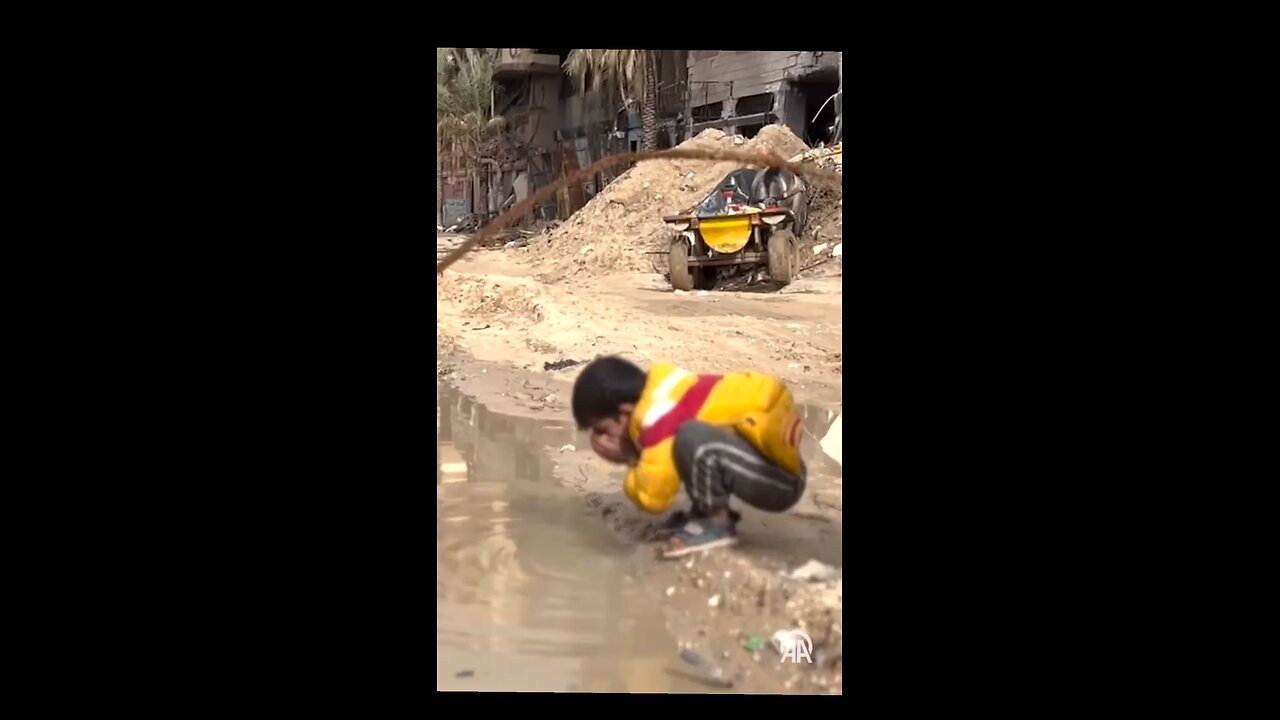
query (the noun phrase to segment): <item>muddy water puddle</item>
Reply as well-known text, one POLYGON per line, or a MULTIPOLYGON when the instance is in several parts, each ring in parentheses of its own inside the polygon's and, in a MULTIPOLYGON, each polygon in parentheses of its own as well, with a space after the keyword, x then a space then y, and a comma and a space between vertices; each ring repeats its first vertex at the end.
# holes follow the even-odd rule
POLYGON ((512 417, 495 413, 446 386, 437 387, 437 689, 444 690, 667 692, 712 692, 716 690, 680 675, 677 643, 667 630, 657 599, 639 582, 631 580, 636 561, 635 548, 624 545, 572 490, 558 482, 546 449, 584 442, 569 421, 512 417))

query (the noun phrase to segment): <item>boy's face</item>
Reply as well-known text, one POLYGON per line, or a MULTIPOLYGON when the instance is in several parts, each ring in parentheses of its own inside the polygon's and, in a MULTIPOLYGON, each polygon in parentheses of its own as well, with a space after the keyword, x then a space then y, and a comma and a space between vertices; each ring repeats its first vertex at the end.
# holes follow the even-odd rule
POLYGON ((596 421, 589 429, 591 449, 599 456, 607 461, 619 464, 633 464, 638 454, 628 434, 628 429, 634 404, 623 404, 620 408, 617 416, 596 421))

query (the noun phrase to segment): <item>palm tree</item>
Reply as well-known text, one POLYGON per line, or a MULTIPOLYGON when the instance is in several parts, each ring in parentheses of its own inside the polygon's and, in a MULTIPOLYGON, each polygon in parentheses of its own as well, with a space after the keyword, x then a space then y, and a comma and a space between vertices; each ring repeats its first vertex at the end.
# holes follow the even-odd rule
MULTIPOLYGON (((445 148, 463 153, 474 158, 485 138, 503 126, 500 118, 491 118, 493 89, 491 76, 492 60, 484 49, 468 48, 437 48, 436 92, 437 122, 436 130, 438 158, 445 148)), ((438 206, 439 224, 443 224, 443 163, 438 159, 438 206)), ((474 194, 476 168, 474 164, 468 164, 468 195, 474 194)))
POLYGON ((592 90, 605 90, 607 95, 616 89, 620 93, 623 107, 629 110, 636 106, 636 98, 640 98, 642 137, 642 150, 657 150, 657 58, 654 51, 638 50, 573 49, 563 65, 567 75, 577 84, 579 90, 585 89, 587 78, 590 74, 592 90))

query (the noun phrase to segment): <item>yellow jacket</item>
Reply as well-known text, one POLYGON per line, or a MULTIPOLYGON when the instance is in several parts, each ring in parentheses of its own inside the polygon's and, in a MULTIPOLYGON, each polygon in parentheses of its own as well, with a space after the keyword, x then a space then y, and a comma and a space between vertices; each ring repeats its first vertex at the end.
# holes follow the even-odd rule
POLYGON ((625 483, 625 493, 639 508, 652 513, 662 512, 672 506, 680 486, 673 449, 675 432, 684 421, 696 419, 736 431, 771 461, 796 474, 800 473, 799 440, 801 421, 795 412, 791 392, 781 381, 769 375, 752 372, 733 372, 721 376, 695 375, 670 363, 659 362, 650 369, 642 395, 634 410, 629 427, 630 437, 640 450, 639 462, 628 473, 625 483))

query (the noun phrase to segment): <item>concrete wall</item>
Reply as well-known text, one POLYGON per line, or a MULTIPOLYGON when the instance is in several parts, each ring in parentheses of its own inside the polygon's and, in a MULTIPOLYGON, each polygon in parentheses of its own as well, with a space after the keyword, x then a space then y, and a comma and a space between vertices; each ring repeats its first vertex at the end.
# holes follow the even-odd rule
POLYGON ((560 100, 560 129, 566 130, 604 123, 608 123, 611 127, 614 117, 613 112, 621 102, 616 96, 610 96, 611 103, 607 103, 601 92, 590 91, 582 95, 575 95, 560 100))
POLYGON ((532 137, 526 136, 530 144, 541 147, 551 149, 556 147, 555 134, 562 124, 559 96, 560 76, 534 75, 531 79, 532 105, 539 109, 537 119, 534 123, 536 127, 532 129, 532 137))
POLYGON ((690 102, 693 107, 726 100, 729 96, 728 82, 733 82, 733 97, 743 97, 756 94, 778 92, 789 71, 798 66, 800 51, 703 51, 695 50, 689 52, 688 65, 688 79, 690 83, 690 102), (701 86, 700 82, 726 83, 721 85, 701 86))

